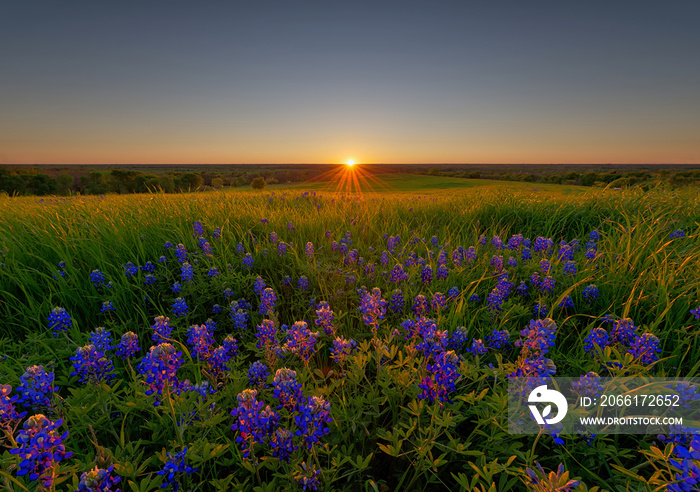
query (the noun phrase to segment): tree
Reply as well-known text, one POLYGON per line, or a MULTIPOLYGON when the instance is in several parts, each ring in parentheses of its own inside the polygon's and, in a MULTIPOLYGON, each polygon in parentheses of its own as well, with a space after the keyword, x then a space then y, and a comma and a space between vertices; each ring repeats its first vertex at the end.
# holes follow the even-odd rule
POLYGON ((57 177, 57 192, 62 195, 69 195, 73 188, 74 182, 74 177, 68 174, 62 174, 57 177))
POLYGON ((252 180, 251 185, 252 188, 258 190, 262 190, 265 188, 266 184, 265 179, 262 177, 257 177, 252 180))
POLYGON ((200 174, 196 173, 185 173, 180 179, 183 188, 191 191, 195 190, 204 184, 203 178, 200 174))
POLYGON ((216 177, 217 178, 213 178, 211 182, 211 186, 218 189, 223 187, 224 182, 222 178, 216 177))

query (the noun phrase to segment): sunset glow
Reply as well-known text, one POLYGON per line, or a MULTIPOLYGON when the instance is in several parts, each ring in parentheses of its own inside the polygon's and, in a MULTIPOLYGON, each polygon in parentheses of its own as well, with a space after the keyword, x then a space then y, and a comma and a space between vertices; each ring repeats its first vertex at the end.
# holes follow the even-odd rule
POLYGON ((349 159, 346 164, 351 167, 355 165, 355 161, 351 159, 349 159))

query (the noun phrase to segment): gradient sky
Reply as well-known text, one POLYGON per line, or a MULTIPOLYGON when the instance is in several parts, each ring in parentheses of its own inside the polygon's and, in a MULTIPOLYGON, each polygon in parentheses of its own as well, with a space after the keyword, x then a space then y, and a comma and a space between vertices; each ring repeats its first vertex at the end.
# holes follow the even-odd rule
POLYGON ((424 1, 305 1, 185 2, 169 1, 61 2, 3 2, 0 8, 0 163, 317 163, 346 161, 400 163, 700 163, 700 1, 424 1))

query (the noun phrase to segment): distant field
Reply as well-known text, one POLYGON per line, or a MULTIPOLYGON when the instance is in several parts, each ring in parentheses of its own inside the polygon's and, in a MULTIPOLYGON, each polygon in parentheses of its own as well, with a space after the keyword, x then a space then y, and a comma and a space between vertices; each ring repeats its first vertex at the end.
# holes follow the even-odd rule
POLYGON ((350 179, 342 186, 335 181, 312 183, 304 183, 297 185, 276 185, 275 188, 286 188, 302 190, 313 190, 330 192, 395 193, 407 193, 416 192, 424 194, 442 194, 447 190, 453 191, 466 190, 477 188, 494 188, 527 193, 550 192, 564 195, 571 194, 581 194, 591 190, 582 187, 541 183, 510 182, 481 179, 469 179, 407 174, 377 174, 363 179, 358 177, 356 182, 350 179))

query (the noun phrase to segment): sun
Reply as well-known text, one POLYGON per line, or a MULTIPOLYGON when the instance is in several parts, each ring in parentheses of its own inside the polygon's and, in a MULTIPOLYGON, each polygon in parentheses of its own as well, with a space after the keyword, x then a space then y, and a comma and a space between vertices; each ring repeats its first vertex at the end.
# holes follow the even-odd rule
POLYGON ((348 159, 350 160, 347 160, 346 164, 351 167, 355 165, 355 161, 352 159, 348 159))

